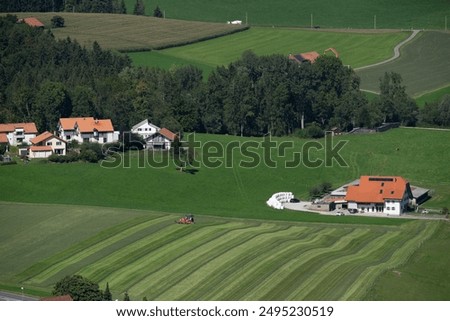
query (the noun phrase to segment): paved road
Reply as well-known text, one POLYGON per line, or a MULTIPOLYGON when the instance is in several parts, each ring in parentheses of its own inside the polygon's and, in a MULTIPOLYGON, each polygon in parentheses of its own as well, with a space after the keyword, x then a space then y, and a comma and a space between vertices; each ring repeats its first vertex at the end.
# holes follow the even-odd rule
POLYGON ((0 301, 36 301, 37 299, 33 297, 31 297, 24 295, 13 293, 8 292, 4 292, 0 291, 0 301))
POLYGON ((414 38, 416 37, 416 35, 421 31, 419 30, 413 30, 412 34, 405 40, 395 46, 394 51, 394 56, 384 61, 370 65, 357 68, 353 69, 356 71, 362 70, 368 68, 374 67, 380 65, 390 62, 396 59, 400 56, 400 48, 404 45, 409 42, 414 38))

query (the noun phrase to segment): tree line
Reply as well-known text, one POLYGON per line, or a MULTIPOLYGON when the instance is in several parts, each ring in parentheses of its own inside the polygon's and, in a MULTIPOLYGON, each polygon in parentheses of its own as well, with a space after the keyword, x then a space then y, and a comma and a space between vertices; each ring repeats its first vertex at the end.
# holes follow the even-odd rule
POLYGON ((313 63, 298 64, 281 55, 259 56, 250 51, 244 53, 240 59, 226 66, 217 67, 207 79, 203 79, 202 71, 194 66, 173 67, 169 70, 133 67, 129 57, 104 50, 95 41, 91 48, 85 48, 69 38, 62 40, 55 39, 51 32, 16 23, 16 16, 0 17, 0 122, 34 121, 40 131, 55 130, 59 117, 91 116, 111 119, 117 130, 126 131, 140 121, 147 118, 159 126, 169 128, 173 131, 191 131, 249 136, 274 135, 286 135, 311 128, 327 129, 335 126, 347 131, 355 127, 374 127, 384 122, 399 122, 405 125, 413 126, 420 120, 443 126, 448 125, 448 118, 443 117, 449 109, 449 99, 435 106, 427 106, 421 113, 413 100, 407 96, 399 74, 387 73, 380 81, 381 94, 370 102, 359 88, 359 79, 352 69, 343 65, 339 59, 331 56, 322 56, 313 63))

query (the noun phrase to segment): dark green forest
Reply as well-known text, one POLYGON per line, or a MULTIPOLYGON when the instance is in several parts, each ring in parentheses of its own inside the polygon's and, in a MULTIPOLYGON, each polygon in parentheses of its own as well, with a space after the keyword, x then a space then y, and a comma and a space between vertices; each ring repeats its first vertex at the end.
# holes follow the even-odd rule
POLYGON ((123 0, 2 0, 0 3, 0 12, 58 12, 63 11, 74 12, 97 13, 120 13, 125 14, 126 12, 125 4, 123 0))
POLYGON ((148 118, 157 125, 169 128, 174 131, 190 131, 260 136, 269 132, 274 135, 285 135, 294 133, 303 127, 322 130, 337 126, 344 130, 362 126, 373 127, 385 122, 399 122, 405 125, 413 126, 420 121, 447 127, 450 123, 450 99, 446 98, 434 105, 427 105, 420 114, 415 102, 407 96, 399 74, 386 74, 380 81, 381 96, 369 102, 359 88, 359 79, 352 69, 343 66, 339 59, 329 56, 322 56, 313 64, 308 63, 298 64, 281 55, 264 56, 260 57, 251 52, 245 52, 239 60, 228 65, 216 68, 207 79, 203 79, 201 70, 191 66, 175 67, 169 70, 133 67, 127 56, 101 49, 97 42, 90 48, 83 47, 72 39, 56 40, 50 30, 32 28, 24 24, 17 24, 15 16, 0 17, 0 122, 34 121, 40 131, 48 130, 53 131, 60 117, 81 116, 91 116, 101 118, 111 118, 117 130, 126 131, 143 119, 148 118))

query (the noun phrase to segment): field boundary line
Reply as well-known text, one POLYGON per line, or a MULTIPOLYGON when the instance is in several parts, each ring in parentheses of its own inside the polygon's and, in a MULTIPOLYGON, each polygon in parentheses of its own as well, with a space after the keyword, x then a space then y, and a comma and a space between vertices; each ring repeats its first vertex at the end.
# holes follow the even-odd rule
POLYGON ((394 55, 390 58, 386 60, 373 64, 367 66, 359 67, 353 70, 358 71, 382 65, 390 62, 400 57, 400 48, 402 47, 409 42, 414 39, 421 30, 413 30, 412 34, 406 39, 401 42, 394 47, 394 55))

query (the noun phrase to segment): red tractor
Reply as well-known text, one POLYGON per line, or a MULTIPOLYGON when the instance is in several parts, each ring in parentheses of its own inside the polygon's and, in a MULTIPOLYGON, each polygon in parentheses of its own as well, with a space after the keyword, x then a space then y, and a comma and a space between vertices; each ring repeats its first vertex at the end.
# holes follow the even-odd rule
POLYGON ((190 214, 191 215, 187 215, 183 217, 176 221, 177 224, 194 224, 194 216, 190 214))

